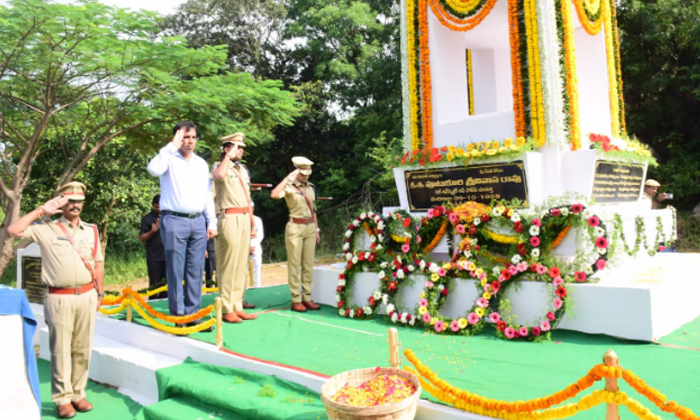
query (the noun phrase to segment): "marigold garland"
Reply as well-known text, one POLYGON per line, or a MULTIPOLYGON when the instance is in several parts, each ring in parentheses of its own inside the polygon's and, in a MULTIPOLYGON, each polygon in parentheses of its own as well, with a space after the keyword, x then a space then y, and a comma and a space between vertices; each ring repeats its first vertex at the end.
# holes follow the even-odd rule
POLYGON ((466 51, 467 81, 468 89, 469 115, 471 116, 475 114, 474 109, 474 96, 473 77, 472 56, 472 52, 469 48, 466 51))
POLYGON ((557 236, 551 243, 549 247, 549 250, 556 249, 554 248, 558 247, 561 242, 566 236, 571 228, 571 225, 567 225, 557 236))
POLYGON ((496 0, 486 0, 478 11, 471 16, 467 17, 459 17, 444 8, 440 1, 441 0, 428 0, 430 7, 434 14, 443 25, 454 31, 465 32, 474 28, 480 24, 488 15, 496 4, 496 0))
MULTIPOLYGON (((145 302, 139 294, 135 293, 129 289, 127 289, 125 294, 129 295, 153 317, 168 322, 182 324, 191 322, 200 319, 214 311, 214 306, 210 305, 196 313, 184 316, 170 316, 157 311, 145 302)), ((137 306, 132 304, 133 307, 138 310, 137 306)))
POLYGON ((216 319, 212 318, 207 321, 192 327, 173 327, 164 325, 149 316, 144 309, 137 305, 133 305, 134 308, 145 321, 154 328, 175 335, 187 335, 205 330, 211 327, 216 323, 216 319))
POLYGON ((430 67, 430 53, 428 41, 428 20, 427 5, 429 0, 418 0, 418 14, 420 63, 421 99, 421 109, 423 136, 423 146, 427 148, 432 148, 433 142, 432 117, 432 87, 430 67))
POLYGON ((608 0, 598 0, 592 3, 587 0, 573 0, 574 6, 579 19, 585 31, 590 35, 595 35, 599 33, 605 20, 605 5, 608 0))
POLYGON ((543 146, 546 140, 543 98, 541 76, 541 69, 539 45, 539 38, 537 21, 535 0, 524 0, 526 36, 527 38, 527 51, 529 71, 530 106, 531 110, 530 114, 532 133, 533 138, 536 140, 538 147, 543 146))
POLYGON ((609 92, 609 97, 611 117, 611 128, 613 136, 621 136, 620 125, 620 115, 619 111, 620 105, 618 98, 617 69, 615 57, 616 48, 614 40, 615 33, 612 24, 610 8, 615 6, 610 4, 610 0, 603 0, 602 11, 605 21, 605 45, 609 92))
POLYGON ((435 248, 447 231, 448 221, 449 220, 445 219, 442 224, 432 241, 423 249, 422 253, 425 254, 429 253, 435 248))
POLYGON ((630 372, 619 367, 609 367, 602 365, 595 365, 587 375, 560 391, 552 395, 527 401, 509 402, 491 399, 459 389, 442 380, 419 360, 411 350, 407 349, 404 354, 415 370, 408 366, 404 369, 417 375, 422 388, 441 401, 462 410, 491 417, 512 420, 545 420, 566 418, 603 403, 626 406, 632 413, 645 420, 660 420, 660 417, 652 413, 638 402, 620 391, 615 392, 603 390, 596 390, 590 395, 582 397, 578 403, 574 403, 554 408, 550 408, 574 397, 603 378, 623 378, 636 390, 646 396, 665 412, 674 413, 680 420, 698 420, 692 411, 673 402, 666 402, 666 397, 647 386, 630 372))
POLYGON ((411 144, 413 150, 420 148, 420 138, 418 134, 419 130, 418 117, 420 110, 418 102, 419 94, 417 83, 417 79, 418 75, 416 71, 417 66, 416 41, 416 35, 415 31, 416 27, 415 4, 415 0, 406 0, 407 34, 408 56, 408 72, 409 88, 411 144))
POLYGON ((565 64, 566 73, 564 82, 567 90, 569 111, 567 117, 570 139, 571 150, 573 151, 581 149, 581 139, 579 109, 578 92, 578 84, 576 58, 576 51, 574 38, 571 5, 568 0, 560 0, 560 10, 563 28, 563 41, 562 46, 565 64))
MULTIPOLYGON (((122 302, 121 302, 120 306, 119 306, 115 308, 109 309, 102 307, 99 308, 99 310, 102 314, 109 315, 114 315, 123 311, 131 304, 131 299, 126 299, 122 298, 122 302)), ((104 304, 104 306, 110 306, 110 304, 104 304)))
POLYGON ((522 82, 520 48, 519 24, 518 9, 518 0, 508 0, 509 16, 510 47, 511 57, 512 81, 513 108, 515 116, 516 137, 524 137, 526 134, 526 122, 525 122, 522 86, 522 82))

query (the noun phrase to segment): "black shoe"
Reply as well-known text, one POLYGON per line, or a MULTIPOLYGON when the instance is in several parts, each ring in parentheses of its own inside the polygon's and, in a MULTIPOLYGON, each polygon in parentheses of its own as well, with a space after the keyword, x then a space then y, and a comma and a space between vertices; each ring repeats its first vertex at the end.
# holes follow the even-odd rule
POLYGON ((242 306, 245 309, 253 309, 257 306, 254 304, 249 303, 244 300, 243 299, 242 306))
MULTIPOLYGON (((203 323, 202 322, 201 320, 198 320, 185 324, 185 326, 190 327, 194 327, 199 325, 203 323)), ((214 326, 212 325, 207 328, 200 331, 201 332, 211 332, 214 330, 214 326)))

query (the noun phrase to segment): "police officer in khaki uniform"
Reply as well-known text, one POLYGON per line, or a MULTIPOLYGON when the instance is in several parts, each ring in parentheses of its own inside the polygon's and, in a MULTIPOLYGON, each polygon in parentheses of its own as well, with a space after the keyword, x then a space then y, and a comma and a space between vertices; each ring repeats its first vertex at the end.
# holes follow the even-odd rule
POLYGON ((309 177, 312 172, 311 166, 313 162, 304 157, 293 157, 292 162, 296 168, 271 191, 271 198, 280 199, 284 197, 289 210, 289 219, 285 232, 285 239, 288 258, 288 281, 290 289, 292 303, 291 310, 304 313, 308 310, 320 310, 320 306, 312 301, 311 297, 312 289, 312 274, 316 244, 320 242, 320 235, 315 212, 316 193, 314 185, 308 182, 309 177))
POLYGON ((96 226, 80 221, 80 217, 87 187, 77 181, 63 185, 58 191, 59 195, 15 222, 7 230, 11 236, 36 242, 41 247, 42 263, 41 281, 48 286, 49 293, 44 303, 44 316, 50 335, 52 400, 57 405, 59 418, 70 418, 76 416, 76 410, 82 412, 90 411, 93 407, 85 398, 96 313, 101 304, 103 296, 103 259, 96 226), (62 212, 60 220, 32 224, 36 219, 62 212))
POLYGON ((223 150, 221 161, 215 164, 212 170, 212 178, 214 182, 216 206, 218 211, 217 225, 218 235, 215 242, 217 280, 223 304, 223 321, 231 323, 239 323, 243 320, 254 320, 258 316, 244 312, 243 301, 250 248, 250 238, 256 236, 256 228, 253 218, 250 194, 250 178, 248 170, 241 162, 245 145, 243 132, 221 138, 223 150))

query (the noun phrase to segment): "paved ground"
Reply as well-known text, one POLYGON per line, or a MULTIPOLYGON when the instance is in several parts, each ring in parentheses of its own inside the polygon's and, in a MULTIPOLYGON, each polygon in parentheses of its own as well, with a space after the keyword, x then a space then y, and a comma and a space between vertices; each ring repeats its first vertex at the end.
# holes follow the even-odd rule
MULTIPOLYGON (((287 267, 286 263, 276 263, 272 264, 263 264, 262 271, 262 277, 261 281, 263 286, 277 285, 287 283, 287 267)), ((116 291, 120 291, 129 285, 132 289, 139 290, 148 286, 148 278, 139 278, 128 284, 117 284, 105 285, 105 290, 116 291)), ((324 257, 317 259, 316 264, 319 265, 333 263, 341 260, 334 257, 324 257)))

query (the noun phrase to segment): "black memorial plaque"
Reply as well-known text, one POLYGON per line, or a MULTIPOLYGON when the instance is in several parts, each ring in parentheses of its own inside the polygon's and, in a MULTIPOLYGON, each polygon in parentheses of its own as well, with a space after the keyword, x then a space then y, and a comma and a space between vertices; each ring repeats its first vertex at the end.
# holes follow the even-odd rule
POLYGON ((410 211, 426 211, 434 206, 450 202, 457 205, 468 201, 489 204, 493 200, 504 200, 520 199, 527 207, 528 193, 525 172, 522 160, 517 162, 453 168, 446 168, 427 170, 405 171, 405 178, 410 211))
POLYGON ((46 286, 41 281, 41 258, 31 257, 22 257, 22 286, 29 302, 43 304, 46 296, 47 290, 46 286))
POLYGON ((602 203, 632 202, 638 200, 642 187, 644 172, 644 165, 613 162, 596 161, 595 175, 592 196, 597 202, 602 203))

